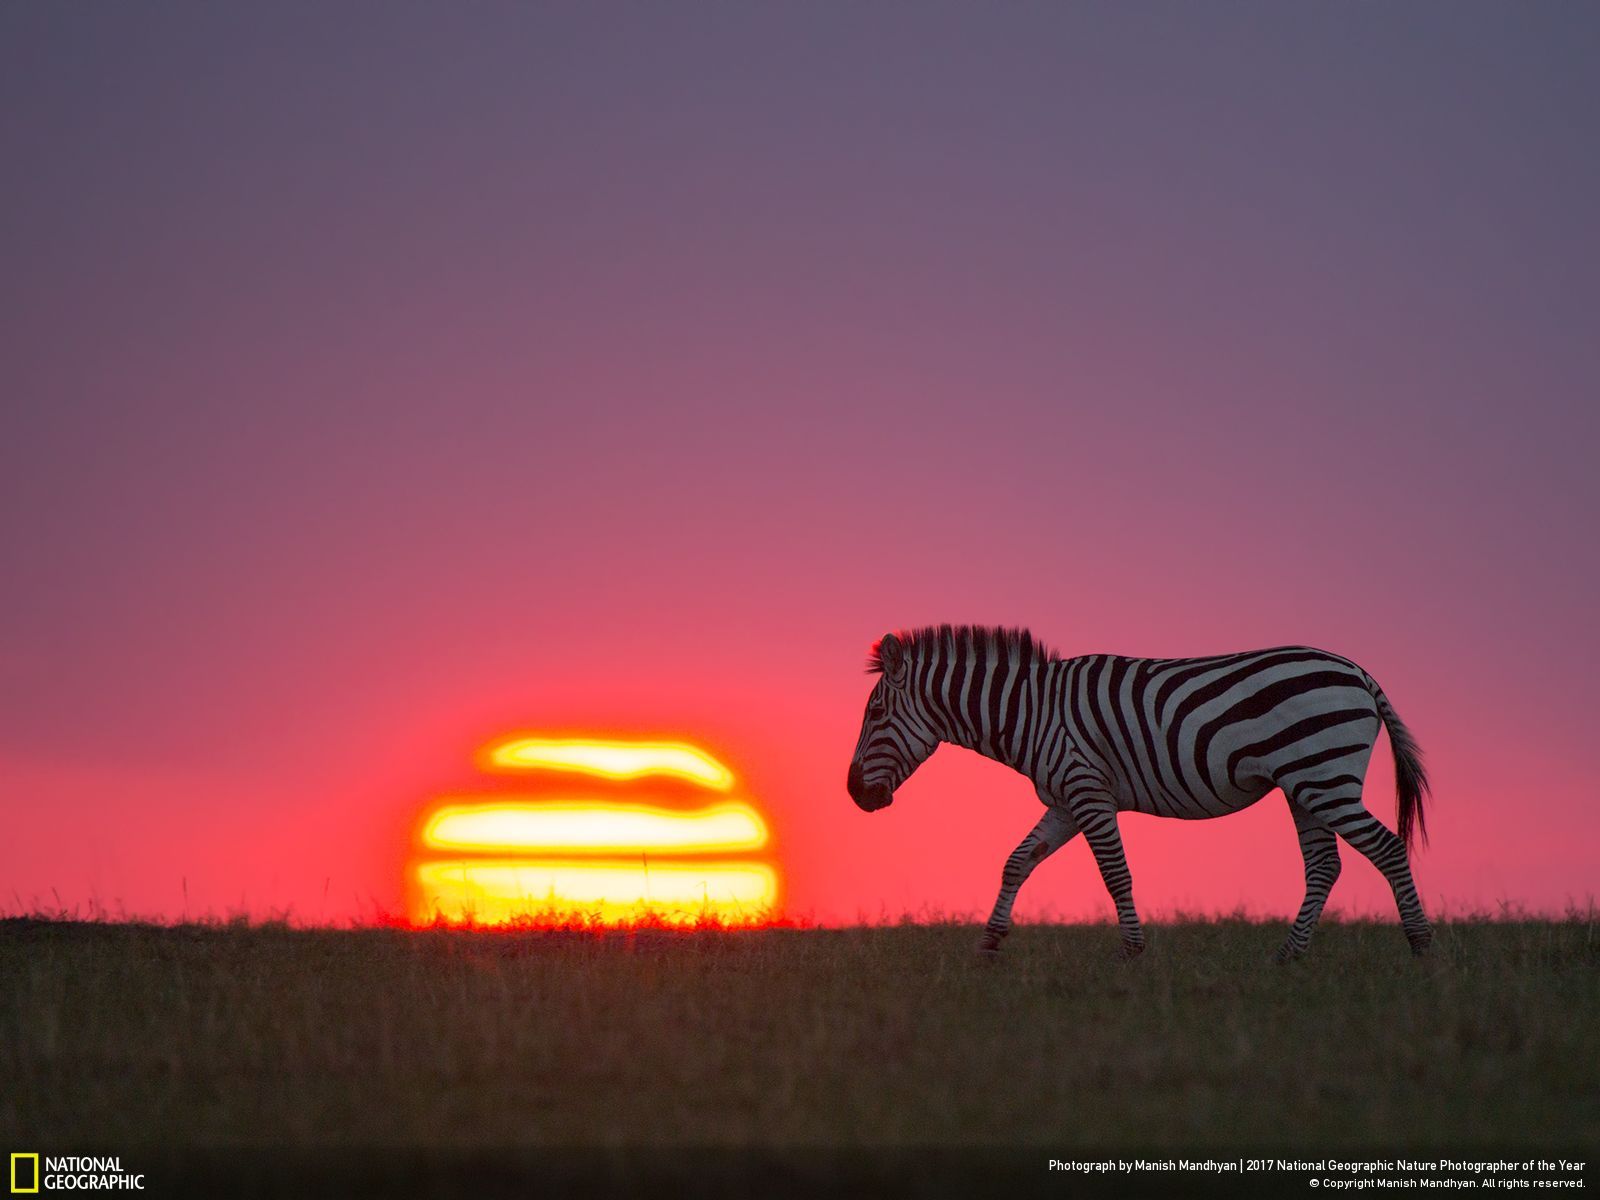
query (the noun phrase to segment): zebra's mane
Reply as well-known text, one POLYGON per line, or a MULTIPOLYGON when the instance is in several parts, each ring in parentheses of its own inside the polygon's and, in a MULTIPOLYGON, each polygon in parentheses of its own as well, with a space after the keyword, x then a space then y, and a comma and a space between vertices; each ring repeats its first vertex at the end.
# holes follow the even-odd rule
MULTIPOLYGON (((1009 657, 1014 654, 1025 665, 1037 662, 1059 661, 1061 656, 1053 649, 1036 640, 1028 629, 966 625, 955 625, 946 623, 896 631, 895 635, 910 656, 915 657, 933 651, 949 656, 968 653, 975 646, 982 646, 986 656, 993 654, 1009 657)), ((872 644, 866 664, 867 674, 881 674, 884 668, 880 652, 881 640, 872 644)))

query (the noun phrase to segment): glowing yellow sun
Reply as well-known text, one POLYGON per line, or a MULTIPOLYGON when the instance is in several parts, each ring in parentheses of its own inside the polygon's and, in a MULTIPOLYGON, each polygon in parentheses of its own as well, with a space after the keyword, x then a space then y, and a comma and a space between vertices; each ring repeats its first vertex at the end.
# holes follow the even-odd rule
MULTIPOLYGON (((445 797, 423 814, 408 880, 412 918, 418 923, 479 924, 625 924, 636 923, 754 925, 770 922, 778 906, 779 878, 774 863, 751 855, 768 847, 769 831, 760 813, 746 801, 730 799, 699 807, 666 807, 643 794, 638 801, 573 795, 569 789, 557 798, 495 794, 445 797)), ((482 762, 491 771, 581 773, 616 781, 646 781, 658 775, 723 794, 735 784, 732 772, 705 751, 683 742, 595 740, 520 736, 498 740, 485 749, 482 762)))

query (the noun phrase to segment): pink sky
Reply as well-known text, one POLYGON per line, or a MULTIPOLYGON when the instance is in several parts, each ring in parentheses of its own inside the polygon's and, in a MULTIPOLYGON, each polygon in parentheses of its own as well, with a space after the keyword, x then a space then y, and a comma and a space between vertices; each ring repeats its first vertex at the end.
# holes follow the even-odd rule
MULTIPOLYGON (((1023 624, 1063 651, 1181 656, 1300 641, 1353 657, 1379 680, 1424 746, 1436 789, 1417 882, 1434 908, 1582 903, 1594 892, 1600 820, 1593 766, 1600 246, 1593 14, 1452 6, 1439 26, 1408 13, 1266 10, 1239 27, 1199 11, 943 11, 910 23, 885 10, 484 9, 469 26, 447 10, 115 12, 20 6, 0 12, 0 244, 1 544, 8 570, 0 598, 0 888, 10 909, 62 905, 178 917, 239 908, 336 921, 400 907, 400 859, 416 813, 439 790, 471 785, 471 752, 510 727, 681 733, 722 753, 771 815, 793 913, 821 920, 987 910, 1004 857, 1038 815, 1026 781, 958 750, 941 750, 886 813, 862 815, 842 786, 866 691, 862 656, 885 629, 939 621, 1023 624)), ((1276 796, 1242 816, 1194 825, 1125 819, 1137 899, 1147 912, 1294 910, 1303 886, 1291 820, 1276 796)), ((1087 849, 1074 845, 1028 883, 1018 916, 1108 914, 1087 849)), ((1393 915, 1382 879, 1348 850, 1334 908, 1393 915)), ((1381 749, 1368 779, 1368 805, 1392 821, 1390 760, 1381 749)))

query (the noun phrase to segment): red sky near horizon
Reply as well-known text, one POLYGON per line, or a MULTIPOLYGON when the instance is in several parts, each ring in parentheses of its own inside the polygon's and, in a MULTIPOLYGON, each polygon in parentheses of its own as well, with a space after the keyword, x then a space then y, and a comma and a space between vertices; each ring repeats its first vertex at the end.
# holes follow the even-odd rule
MULTIPOLYGON (((1591 759, 1597 658, 1600 212, 1600 21, 1591 11, 1454 5, 1402 10, 965 10, 612 6, 410 10, 339 8, 0 9, 0 392, 7 408, 0 443, 0 904, 174 917, 239 910, 339 922, 403 908, 401 869, 419 814, 435 795, 476 787, 478 747, 511 729, 682 737, 715 752, 768 814, 790 915, 826 922, 988 911, 1004 859, 1040 811, 1026 780, 961 750, 941 749, 883 813, 857 812, 843 785, 866 694, 865 651, 887 629, 943 621, 1025 625, 1060 651, 1179 656, 1303 641, 1354 658, 1380 682, 1423 746, 1436 788, 1418 886, 1433 908, 1587 904, 1600 867, 1600 793, 1591 759)), ((1293 913, 1304 888, 1291 820, 1276 796, 1239 816, 1199 824, 1123 819, 1142 911, 1293 913)), ((1017 915, 1108 916, 1111 908, 1081 840, 1033 876, 1017 915)), ((1348 849, 1332 908, 1394 915, 1382 878, 1348 849)), ((1393 823, 1386 743, 1368 775, 1368 806, 1393 823)))

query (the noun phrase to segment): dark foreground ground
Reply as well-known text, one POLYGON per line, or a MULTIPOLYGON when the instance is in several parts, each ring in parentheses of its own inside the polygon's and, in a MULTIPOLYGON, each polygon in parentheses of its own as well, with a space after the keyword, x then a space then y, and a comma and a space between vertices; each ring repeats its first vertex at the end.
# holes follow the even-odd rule
POLYGON ((1126 1153, 1258 1151, 1324 1156, 1345 1151, 1546 1151, 1571 1157, 1600 1143, 1600 928, 1592 915, 1568 920, 1442 923, 1432 957, 1414 961, 1393 925, 1325 923, 1308 958, 1283 969, 1266 962, 1283 927, 1239 921, 1154 925, 1142 961, 1117 962, 1115 931, 1103 926, 1021 926, 994 967, 974 962, 975 927, 948 925, 729 933, 493 933, 0 921, 0 1135, 6 1147, 138 1157, 138 1147, 262 1148, 337 1157, 353 1148, 431 1148, 445 1155, 504 1147, 863 1147, 1035 1147, 1063 1157, 1126 1153))

